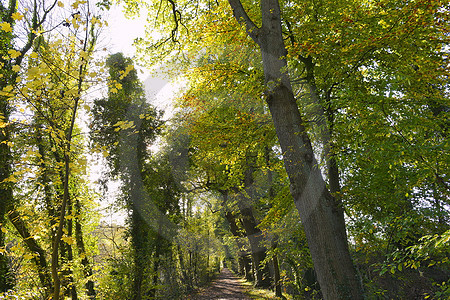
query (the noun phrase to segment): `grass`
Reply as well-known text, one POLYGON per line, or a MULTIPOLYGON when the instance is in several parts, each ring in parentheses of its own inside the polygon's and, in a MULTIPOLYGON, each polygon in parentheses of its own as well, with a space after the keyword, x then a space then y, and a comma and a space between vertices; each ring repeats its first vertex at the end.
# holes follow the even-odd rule
MULTIPOLYGON (((244 290, 245 294, 249 296, 252 299, 283 299, 279 297, 275 297, 275 292, 271 291, 272 290, 257 288, 253 287, 253 283, 245 280, 246 279, 239 278, 239 281, 244 288, 244 290)), ((291 300, 292 298, 287 295, 284 295, 286 300, 291 300)))

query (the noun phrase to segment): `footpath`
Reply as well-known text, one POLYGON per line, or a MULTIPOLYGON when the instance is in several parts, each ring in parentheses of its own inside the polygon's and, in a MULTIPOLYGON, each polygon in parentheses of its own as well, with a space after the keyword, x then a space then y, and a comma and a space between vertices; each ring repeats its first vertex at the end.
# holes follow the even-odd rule
POLYGON ((186 299, 193 300, 205 300, 209 299, 224 300, 251 300, 244 292, 243 288, 237 277, 233 275, 230 270, 224 268, 216 279, 212 283, 212 284, 199 294, 192 296, 186 299))

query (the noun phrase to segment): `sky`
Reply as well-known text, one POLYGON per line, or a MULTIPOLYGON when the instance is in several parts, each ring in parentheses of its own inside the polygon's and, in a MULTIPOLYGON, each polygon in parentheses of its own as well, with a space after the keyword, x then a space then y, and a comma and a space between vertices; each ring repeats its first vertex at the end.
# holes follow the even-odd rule
POLYGON ((128 56, 132 56, 136 53, 133 44, 135 38, 143 36, 145 32, 146 17, 142 15, 139 17, 135 17, 131 19, 125 17, 122 11, 122 5, 113 5, 107 14, 107 21, 109 25, 106 29, 104 34, 105 34, 109 52, 113 53, 117 52, 121 52, 128 56))

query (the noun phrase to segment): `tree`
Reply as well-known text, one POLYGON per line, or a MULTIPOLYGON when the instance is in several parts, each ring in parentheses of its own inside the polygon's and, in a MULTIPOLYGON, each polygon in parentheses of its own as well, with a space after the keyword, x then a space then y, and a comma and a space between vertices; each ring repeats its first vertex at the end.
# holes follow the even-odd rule
MULTIPOLYGON (((124 57, 120 52, 109 57, 106 64, 109 69, 110 85, 108 92, 108 98, 96 100, 93 108, 92 137, 93 141, 101 147, 110 147, 107 158, 112 175, 119 176, 122 182, 122 195, 126 207, 130 214, 129 224, 134 264, 133 277, 133 299, 141 299, 148 293, 144 289, 143 284, 146 261, 148 257, 148 239, 153 225, 157 227, 164 225, 164 212, 159 211, 146 191, 144 183, 144 171, 145 161, 150 158, 148 148, 160 130, 162 124, 160 120, 160 113, 146 102, 145 94, 141 84, 138 79, 131 60, 124 57)), ((162 234, 157 232, 157 238, 162 234)))
POLYGON ((261 50, 265 79, 267 96, 266 101, 270 110, 282 151, 287 173, 290 179, 291 189, 296 206, 299 211, 323 294, 326 299, 349 298, 358 299, 362 298, 361 288, 348 249, 343 212, 338 203, 328 190, 320 172, 304 123, 295 100, 289 77, 286 71, 288 66, 285 57, 287 53, 284 43, 282 31, 280 7, 278 1, 268 0, 261 3, 262 26, 258 27, 249 17, 240 1, 229 1, 236 19, 245 26, 248 34, 259 46, 261 50))
POLYGON ((229 95, 222 95, 218 91, 216 97, 211 97, 215 91, 211 90, 211 94, 206 97, 193 93, 188 93, 183 96, 189 100, 181 105, 195 110, 185 121, 191 136, 191 141, 189 147, 197 150, 191 151, 192 167, 199 175, 200 182, 191 182, 192 185, 203 189, 220 193, 223 197, 222 209, 230 224, 234 235, 238 237, 237 230, 233 230, 235 223, 233 215, 234 207, 237 207, 237 218, 242 223, 245 235, 249 242, 255 272, 254 277, 255 286, 262 287, 270 287, 271 277, 265 260, 267 248, 262 245, 263 237, 258 227, 259 221, 255 216, 258 209, 257 204, 260 196, 257 191, 260 187, 254 178, 255 172, 259 171, 259 164, 264 162, 262 158, 266 143, 273 142, 271 128, 264 124, 265 116, 254 111, 252 106, 247 112, 245 108, 240 110, 232 105, 226 106, 221 104, 222 97, 233 97, 229 95), (235 120, 233 116, 239 116, 235 120), (262 138, 263 132, 266 137, 262 138))
MULTIPOLYGON (((33 202, 27 203, 16 201, 14 205, 9 207, 10 221, 24 240, 30 251, 31 259, 36 265, 42 289, 42 297, 46 298, 53 292, 53 299, 58 299, 61 295, 61 285, 64 294, 76 299, 77 295, 73 269, 69 267, 75 259, 73 248, 73 231, 74 202, 80 201, 73 194, 72 177, 84 171, 86 167, 82 155, 75 154, 82 143, 76 123, 82 95, 89 86, 86 82, 87 71, 96 39, 96 25, 102 23, 90 14, 88 5, 79 7, 80 3, 73 3, 72 8, 79 10, 42 36, 45 18, 57 4, 56 0, 50 7, 39 5, 39 9, 43 9, 43 17, 39 18, 38 2, 34 2, 34 8, 29 19, 32 23, 24 51, 11 50, 10 54, 15 58, 16 66, 12 67, 15 73, 14 87, 3 91, 2 97, 7 96, 9 101, 19 107, 15 114, 25 116, 18 125, 33 137, 24 143, 27 152, 16 148, 14 165, 15 171, 8 179, 12 182, 24 182, 21 184, 17 183, 17 195, 34 195, 33 202), (33 236, 36 230, 21 220, 29 213, 25 209, 32 203, 47 211, 48 227, 51 241, 49 246, 47 237, 37 242, 33 236), (62 43, 52 31, 59 26, 74 28, 67 36, 67 43, 62 43), (51 249, 51 279, 46 258, 46 247, 51 249), (24 56, 29 49, 33 49, 33 53, 24 56), (27 62, 21 66, 22 61, 27 62)), ((83 239, 79 223, 75 231, 80 247, 83 239)), ((19 143, 23 132, 17 131, 14 136, 14 141, 19 143)), ((38 209, 30 215, 39 216, 42 211, 38 209)), ((15 18, 21 17, 20 13, 14 13, 15 18)), ((45 224, 41 234, 45 235, 45 224)), ((93 296, 91 288, 89 296, 93 296)))
MULTIPOLYGON (((342 127, 341 118, 348 120, 348 111, 362 111, 367 105, 362 99, 385 102, 382 109, 371 106, 361 119, 352 116, 349 120, 360 122, 369 116, 372 122, 387 118, 390 125, 399 122, 415 129, 409 132, 414 134, 424 129, 410 125, 419 120, 409 116, 405 119, 406 111, 422 110, 418 107, 412 110, 406 106, 390 105, 399 99, 419 98, 428 100, 421 108, 429 107, 430 132, 425 135, 430 142, 431 131, 439 132, 445 122, 442 112, 445 106, 445 71, 441 67, 446 56, 446 50, 442 51, 445 39, 444 4, 440 3, 386 1, 382 3, 366 2, 360 5, 350 1, 342 1, 336 4, 313 1, 304 1, 300 3, 282 3, 282 8, 277 1, 261 1, 260 10, 253 4, 229 1, 237 19, 246 29, 247 33, 261 49, 266 85, 264 89, 281 146, 295 202, 303 222, 320 282, 328 286, 322 286, 325 296, 337 298, 338 285, 343 284, 348 287, 341 297, 361 297, 360 288, 348 253, 340 184, 346 179, 340 175, 348 170, 339 161, 353 141, 350 136, 357 134, 372 134, 374 130, 363 122, 365 130, 342 127), (327 165, 328 191, 313 152, 313 145, 318 158, 321 153, 327 165), (412 88, 410 82, 419 78, 425 84, 418 89, 412 88), (431 76, 426 79, 416 70, 423 70, 431 76), (417 62, 430 61, 430 65, 418 67, 417 62), (401 63, 402 57, 408 57, 408 64, 401 63), (294 79, 290 80, 287 75, 288 67, 294 79), (330 216, 322 219, 321 209, 330 216), (433 40, 429 43, 417 43, 417 41, 433 40), (410 77, 411 68, 417 71, 410 77), (329 272, 334 267, 336 276, 329 272), (286 38, 287 47, 283 41, 283 33, 286 38), (327 267, 323 261, 332 261, 327 267), (342 282, 334 284, 332 278, 342 282), (299 96, 296 103, 294 93, 299 96), (392 74, 402 74, 399 78, 392 74), (335 249, 327 254, 327 249, 335 249), (343 260, 336 257, 342 254, 343 260), (324 259, 328 254, 332 258, 324 259), (319 233, 325 232, 328 236, 319 233)), ((188 34, 200 45, 190 44, 184 49, 199 49, 200 54, 210 47, 222 47, 225 40, 232 44, 230 37, 241 38, 240 33, 222 13, 210 5, 203 9, 185 10, 186 19, 174 18, 170 25, 177 21, 186 26, 195 24, 188 34)), ((425 176, 446 193, 448 189, 445 183, 441 165, 445 158, 429 151, 430 156, 426 158, 420 154, 416 160, 428 165, 422 169, 432 172, 425 176)), ((213 87, 228 81, 215 76, 220 71, 213 63, 209 82, 213 87)), ((394 125, 398 135, 405 137, 405 131, 394 125)), ((420 146, 409 143, 408 149, 425 149, 420 146)), ((438 200, 435 207, 442 207, 442 200, 438 200)), ((220 67, 237 67, 231 64, 224 64, 220 67)), ((387 173, 379 170, 375 173, 382 176, 387 173)), ((239 87, 248 87, 240 80, 239 87)), ((363 157, 365 152, 354 151, 363 157)), ((438 135, 436 146, 442 136, 438 135)), ((392 178, 384 177, 390 183, 392 178)), ((180 26, 179 35, 184 31, 180 26)), ((154 45, 164 47, 159 42, 154 45)))
MULTIPOLYGON (((47 6, 38 6, 36 2, 32 9, 28 11, 28 17, 31 21, 28 28, 25 29, 27 34, 25 44, 19 49, 13 46, 15 23, 25 17, 22 13, 18 11, 19 6, 17 1, 9 1, 8 6, 4 6, 3 2, 0 3, 0 19, 1 23, 0 38, 1 51, 0 64, 2 71, 0 74, 0 89, 2 92, 0 96, 0 119, 2 126, 0 133, 0 221, 2 229, 6 221, 6 216, 13 208, 13 182, 7 180, 12 175, 11 168, 11 151, 10 147, 12 127, 9 118, 11 113, 11 109, 8 92, 11 91, 18 75, 18 71, 24 59, 26 54, 31 48, 36 37, 36 32, 41 25, 46 21, 48 15, 56 5, 57 1, 53 1, 47 6)), ((0 291, 4 292, 13 287, 11 275, 8 271, 7 260, 6 255, 0 255, 0 291)), ((0 231, 0 248, 5 248, 4 231, 0 231)), ((14 219, 20 222, 19 218, 16 214, 14 219)))

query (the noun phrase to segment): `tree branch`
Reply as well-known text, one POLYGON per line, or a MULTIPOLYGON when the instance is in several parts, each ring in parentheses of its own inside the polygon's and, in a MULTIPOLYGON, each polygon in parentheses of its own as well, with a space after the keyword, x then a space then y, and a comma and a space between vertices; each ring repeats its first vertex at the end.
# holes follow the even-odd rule
POLYGON ((260 27, 259 29, 250 18, 246 12, 240 0, 228 0, 229 3, 233 11, 233 14, 239 24, 244 25, 245 25, 248 35, 258 44, 258 38, 260 27))

